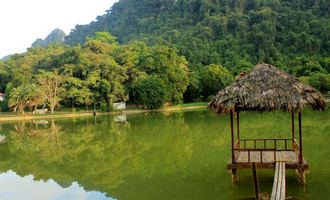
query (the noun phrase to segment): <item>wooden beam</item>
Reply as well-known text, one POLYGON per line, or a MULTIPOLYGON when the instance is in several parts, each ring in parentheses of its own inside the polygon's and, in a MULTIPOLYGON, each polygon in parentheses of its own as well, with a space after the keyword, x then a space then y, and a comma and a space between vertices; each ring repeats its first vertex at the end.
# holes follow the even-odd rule
POLYGON ((292 144, 294 144, 295 134, 294 118, 294 111, 292 111, 291 114, 292 128, 292 144))
POLYGON ((302 126, 301 117, 301 113, 300 110, 298 114, 299 132, 299 163, 302 164, 303 162, 303 154, 302 150, 303 152, 302 141, 302 126))
POLYGON ((233 122, 234 124, 233 119, 233 111, 230 112, 230 113, 231 133, 231 145, 232 161, 233 165, 235 162, 234 147, 234 127, 233 122))
POLYGON ((259 189, 259 185, 257 171, 256 167, 256 163, 252 163, 252 169, 253 179, 253 183, 255 195, 255 199, 259 200, 260 198, 259 199, 260 194, 259 189))
POLYGON ((239 115, 239 111, 237 111, 237 140, 240 141, 240 127, 239 122, 240 124, 239 115))

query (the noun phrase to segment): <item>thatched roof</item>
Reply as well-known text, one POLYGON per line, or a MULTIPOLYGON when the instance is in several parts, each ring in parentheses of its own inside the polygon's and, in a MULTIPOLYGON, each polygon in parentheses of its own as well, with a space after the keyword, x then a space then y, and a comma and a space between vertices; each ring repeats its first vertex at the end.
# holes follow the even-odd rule
POLYGON ((247 73, 241 74, 232 84, 221 90, 218 93, 209 104, 208 108, 216 112, 245 111, 251 110, 252 111, 271 111, 280 109, 290 111, 301 111, 305 105, 310 104, 315 109, 325 109, 325 102, 321 94, 309 85, 303 83, 296 78, 273 66, 268 64, 260 64, 255 66, 252 70, 247 73))

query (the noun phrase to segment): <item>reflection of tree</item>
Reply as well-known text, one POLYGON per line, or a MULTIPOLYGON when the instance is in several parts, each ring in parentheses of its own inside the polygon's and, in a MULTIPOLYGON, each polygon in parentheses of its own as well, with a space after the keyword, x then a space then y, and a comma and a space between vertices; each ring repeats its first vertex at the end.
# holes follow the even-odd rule
MULTIPOLYGON (((217 129, 217 125, 211 125, 209 129, 196 123, 196 119, 189 121, 190 118, 197 118, 194 113, 173 113, 166 116, 159 113, 144 114, 128 116, 128 123, 114 123, 112 117, 106 117, 98 118, 95 125, 93 118, 57 121, 50 123, 45 127, 36 127, 29 123, 19 124, 21 133, 15 129, 10 135, 11 141, 9 148, 11 156, 7 158, 7 166, 20 174, 31 173, 38 179, 47 179, 52 178, 62 185, 66 186, 77 180, 85 188, 109 193, 129 183, 130 177, 136 177, 142 180, 152 180, 160 176, 169 177, 173 176, 188 177, 192 175, 199 178, 201 170, 218 171, 213 169, 219 165, 209 167, 212 162, 204 162, 199 159, 206 156, 211 157, 208 151, 209 147, 219 135, 213 133, 217 129), (21 139, 16 138, 17 133, 22 135, 21 139)), ((201 115, 197 120, 206 122, 208 118, 201 115)))
MULTIPOLYGON (((0 146, 1 161, 0 166, 0 171, 6 171, 12 169, 21 175, 32 174, 38 179, 53 179, 63 186, 68 186, 74 181, 79 182, 84 188, 106 192, 119 199, 158 199, 162 196, 167 199, 176 199, 176 197, 168 198, 170 194, 179 194, 190 199, 204 199, 199 195, 215 192, 215 196, 226 195, 230 185, 230 178, 226 173, 225 168, 229 153, 229 136, 228 115, 218 116, 209 112, 187 112, 183 113, 173 113, 166 116, 159 113, 152 113, 128 116, 128 124, 114 123, 112 117, 98 117, 95 125, 93 118, 57 121, 53 121, 46 125, 36 126, 28 122, 7 126, 2 130, 12 130, 7 137, 6 146, 0 146)), ((324 133, 323 138, 328 138, 328 114, 306 113, 304 117, 304 141, 307 159, 315 166, 319 161, 324 165, 330 164, 328 160, 316 161, 329 154, 326 140, 319 141, 319 134, 309 134, 313 133, 324 133), (320 148, 314 148, 310 145, 318 144, 320 148)), ((287 122, 287 115, 280 113, 266 113, 260 114, 242 113, 242 136, 258 137, 257 133, 247 131, 255 127, 270 132, 276 129, 290 132, 290 126, 287 122)))
MULTIPOLYGON (((62 141, 60 139, 60 131, 61 127, 56 125, 54 120, 51 120, 51 124, 49 129, 48 129, 46 133, 44 130, 43 135, 44 139, 42 140, 45 146, 44 147, 46 148, 48 144, 49 150, 49 156, 53 156, 57 155, 58 157, 62 157, 63 155, 64 154, 62 141)), ((45 151, 43 152, 48 152, 46 151, 45 151)))
POLYGON ((14 125, 14 130, 10 132, 10 134, 12 141, 15 145, 10 146, 14 152, 21 150, 25 151, 25 152, 33 150, 33 151, 37 150, 39 155, 47 157, 52 158, 52 160, 56 160, 60 159, 63 154, 63 145, 60 139, 60 131, 61 127, 56 125, 54 120, 51 120, 51 123, 49 127, 45 127, 41 128, 30 123, 24 122, 20 122, 14 125))
POLYGON ((112 118, 106 117, 101 120, 98 119, 96 126, 92 119, 78 120, 73 124, 67 121, 63 121, 60 128, 53 120, 45 127, 36 127, 29 123, 18 123, 10 134, 11 140, 10 150, 12 155, 19 156, 18 162, 25 163, 25 169, 30 171, 36 176, 45 179, 45 175, 52 178, 58 177, 58 181, 71 179, 72 181, 77 180, 92 188, 102 188, 102 191, 108 191, 121 185, 127 176, 138 174, 145 178, 151 177, 161 172, 165 174, 174 173, 179 169, 185 167, 191 156, 193 147, 187 126, 185 126, 183 115, 174 115, 166 116, 159 114, 152 114, 150 115, 143 115, 133 119, 134 123, 127 123, 121 124, 113 122, 112 118), (174 133, 173 127, 177 127, 174 133), (48 172, 52 168, 52 173, 48 172), (52 167, 48 167, 50 163, 52 167))

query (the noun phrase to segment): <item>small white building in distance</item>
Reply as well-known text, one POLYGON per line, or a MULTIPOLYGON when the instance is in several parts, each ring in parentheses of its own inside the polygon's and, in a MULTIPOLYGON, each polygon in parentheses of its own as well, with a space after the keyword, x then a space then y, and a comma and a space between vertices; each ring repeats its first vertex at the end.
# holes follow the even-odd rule
POLYGON ((6 95, 4 94, 6 93, 0 93, 0 102, 4 101, 6 95))
POLYGON ((118 103, 113 103, 113 108, 116 110, 125 110, 126 108, 126 103, 124 102, 116 102, 118 103))

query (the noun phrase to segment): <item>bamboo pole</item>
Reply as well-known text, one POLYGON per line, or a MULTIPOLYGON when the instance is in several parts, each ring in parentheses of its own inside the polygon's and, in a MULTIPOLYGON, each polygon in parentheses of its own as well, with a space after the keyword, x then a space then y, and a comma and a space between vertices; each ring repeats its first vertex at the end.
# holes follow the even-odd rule
POLYGON ((299 163, 302 164, 303 162, 303 154, 302 156, 303 152, 302 153, 303 149, 302 144, 303 146, 302 139, 302 125, 301 118, 301 114, 300 110, 298 114, 299 128, 299 163))
POLYGON ((230 112, 231 129, 231 146, 232 150, 231 148, 232 156, 232 161, 233 165, 235 163, 234 148, 234 132, 233 117, 233 111, 230 112))
POLYGON ((295 134, 294 118, 294 111, 292 111, 291 114, 292 128, 292 144, 294 144, 295 134))
POLYGON ((237 111, 237 139, 239 143, 240 139, 240 127, 239 123, 240 123, 239 115, 239 111, 237 111))

